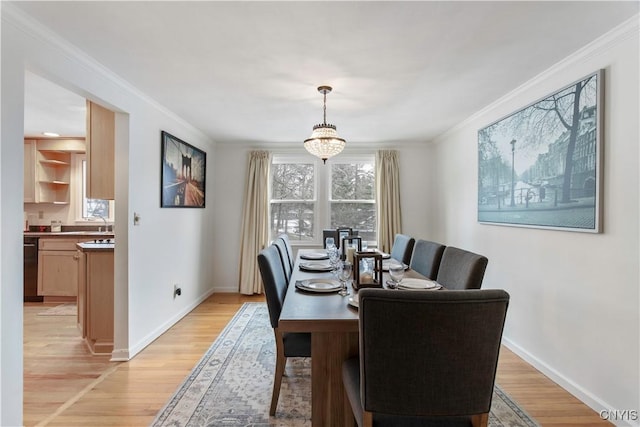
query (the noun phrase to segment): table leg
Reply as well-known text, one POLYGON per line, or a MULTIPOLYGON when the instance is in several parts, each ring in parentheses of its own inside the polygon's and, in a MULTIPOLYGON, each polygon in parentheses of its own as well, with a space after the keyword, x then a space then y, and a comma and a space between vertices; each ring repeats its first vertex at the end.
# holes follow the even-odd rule
POLYGON ((312 332, 312 427, 331 427, 338 426, 351 427, 355 425, 352 413, 346 410, 344 391, 342 380, 342 362, 348 358, 358 354, 358 332, 312 332))

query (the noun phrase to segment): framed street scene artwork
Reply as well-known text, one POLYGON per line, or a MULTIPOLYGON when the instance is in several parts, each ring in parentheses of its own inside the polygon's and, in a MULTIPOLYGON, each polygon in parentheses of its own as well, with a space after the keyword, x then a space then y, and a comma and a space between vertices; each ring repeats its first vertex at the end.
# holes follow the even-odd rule
POLYGON ((205 152, 162 130, 161 135, 162 152, 161 183, 161 207, 205 208, 206 153, 205 152))
POLYGON ((600 233, 601 229, 601 214, 603 83, 603 70, 600 70, 483 128, 478 131, 478 221, 482 223, 600 233))

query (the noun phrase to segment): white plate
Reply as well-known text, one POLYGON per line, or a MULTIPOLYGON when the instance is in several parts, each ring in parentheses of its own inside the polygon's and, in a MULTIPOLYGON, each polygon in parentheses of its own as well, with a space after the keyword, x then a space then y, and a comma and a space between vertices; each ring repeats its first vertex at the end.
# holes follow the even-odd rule
POLYGON ((352 296, 348 298, 348 305, 349 305, 355 308, 359 308, 359 303, 358 299, 357 294, 354 296, 352 296))
POLYGON ((419 290, 440 289, 442 286, 436 282, 431 280, 420 279, 414 278, 406 278, 401 280, 398 286, 399 289, 417 289, 419 290))
POLYGON ((389 259, 391 258, 390 254, 380 251, 376 251, 381 254, 383 259, 389 259))
POLYGON ((311 271, 318 272, 327 272, 332 270, 332 268, 330 264, 326 262, 301 262, 299 266, 301 270, 311 271))
POLYGON ((311 260, 324 260, 329 258, 329 257, 326 252, 311 252, 309 253, 305 253, 300 255, 301 260, 302 259, 311 260))
POLYGON ((338 281, 334 280, 326 279, 309 279, 307 280, 297 281, 295 286, 299 289, 306 291, 323 293, 324 292, 335 292, 341 289, 341 285, 338 281))
MULTIPOLYGON (((382 267, 384 272, 385 271, 389 271, 389 264, 393 262, 394 263, 398 263, 400 262, 393 260, 395 261, 387 260, 383 260, 382 267)), ((410 267, 406 264, 402 263, 403 267, 404 265, 404 270, 410 269, 408 268, 410 267)))

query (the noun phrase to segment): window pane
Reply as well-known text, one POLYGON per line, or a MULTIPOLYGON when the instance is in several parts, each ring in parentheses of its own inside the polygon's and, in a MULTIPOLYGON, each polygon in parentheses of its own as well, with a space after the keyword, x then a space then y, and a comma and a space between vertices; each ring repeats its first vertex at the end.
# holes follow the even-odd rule
POLYGON ((300 241, 307 240, 313 240, 314 234, 314 211, 315 203, 298 203, 285 202, 281 203, 271 203, 271 235, 273 239, 280 234, 286 233, 291 240, 296 240, 300 241))
POLYGON ((314 189, 314 164, 274 164, 272 167, 272 200, 315 200, 314 189))
POLYGON ((109 218, 110 214, 109 210, 110 206, 108 200, 98 199, 92 199, 86 198, 86 160, 82 160, 82 217, 85 218, 100 217, 105 218, 109 218))
POLYGON ((330 203, 331 217, 331 228, 337 228, 343 226, 351 227, 358 231, 363 240, 370 241, 376 240, 375 230, 376 222, 376 208, 374 203, 335 202, 330 203))
POLYGON ((331 179, 332 186, 331 191, 331 200, 374 200, 375 196, 375 180, 374 165, 371 163, 355 163, 351 164, 332 164, 331 179))

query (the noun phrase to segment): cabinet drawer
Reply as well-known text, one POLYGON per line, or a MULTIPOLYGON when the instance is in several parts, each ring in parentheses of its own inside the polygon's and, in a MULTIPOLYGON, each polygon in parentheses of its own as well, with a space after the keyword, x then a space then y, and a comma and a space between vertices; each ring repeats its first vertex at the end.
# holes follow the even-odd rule
POLYGON ((41 237, 40 242, 39 250, 68 251, 76 251, 76 244, 78 241, 78 239, 42 239, 41 237))

